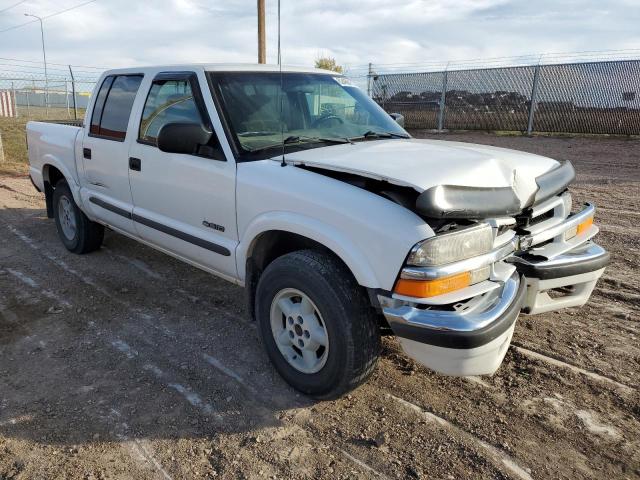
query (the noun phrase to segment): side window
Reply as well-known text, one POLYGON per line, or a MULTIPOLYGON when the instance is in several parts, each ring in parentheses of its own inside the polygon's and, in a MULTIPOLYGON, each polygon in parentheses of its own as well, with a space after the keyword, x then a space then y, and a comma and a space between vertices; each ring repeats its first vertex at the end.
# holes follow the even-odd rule
POLYGON ((143 77, 142 75, 120 75, 113 77, 108 77, 111 81, 108 86, 106 79, 99 91, 91 121, 90 133, 104 138, 123 141, 125 137, 131 111, 138 89, 143 77), (104 99, 102 99, 103 95, 104 90, 104 99))
POLYGON ((94 105, 90 127, 90 133, 95 135, 99 135, 100 126, 100 122, 105 101, 109 90, 113 82, 114 78, 113 76, 107 76, 103 82, 97 95, 95 104, 94 105))
MULTIPOLYGON (((156 146, 158 134, 163 126, 170 123, 193 123, 210 126, 209 118, 204 118, 198 106, 190 81, 186 79, 167 80, 157 80, 153 82, 146 100, 141 119, 138 137, 140 143, 156 146)), ((208 145, 203 145, 199 147, 198 155, 219 160, 225 160, 225 156, 214 132, 208 145)))
POLYGON ((164 81, 157 81, 153 83, 146 101, 142 116, 139 133, 139 140, 144 143, 155 145, 159 131, 165 124, 177 122, 182 123, 195 123, 202 124, 203 120, 195 102, 189 80, 166 80, 164 81))

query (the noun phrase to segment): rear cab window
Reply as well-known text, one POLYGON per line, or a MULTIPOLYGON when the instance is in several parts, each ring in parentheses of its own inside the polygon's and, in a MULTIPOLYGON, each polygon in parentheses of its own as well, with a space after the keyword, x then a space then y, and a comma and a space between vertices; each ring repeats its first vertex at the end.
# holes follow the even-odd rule
POLYGON ((98 93, 92 114, 89 135, 110 140, 124 141, 131 112, 143 75, 136 74, 128 75, 114 75, 106 77, 98 93))

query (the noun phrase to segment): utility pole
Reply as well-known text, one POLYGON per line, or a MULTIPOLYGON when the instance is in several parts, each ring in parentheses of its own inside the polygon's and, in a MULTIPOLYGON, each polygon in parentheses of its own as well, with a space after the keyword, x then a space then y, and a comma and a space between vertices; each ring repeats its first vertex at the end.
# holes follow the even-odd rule
POLYGON ((33 17, 39 20, 41 29, 41 36, 42 44, 43 58, 45 78, 45 92, 46 114, 48 119, 49 99, 48 76, 47 70, 47 66, 45 45, 43 23, 43 21, 41 17, 31 14, 24 13, 24 15, 29 17, 33 17))
POLYGON ((266 47, 265 24, 265 0, 257 0, 258 22, 258 63, 262 64, 266 64, 266 47))

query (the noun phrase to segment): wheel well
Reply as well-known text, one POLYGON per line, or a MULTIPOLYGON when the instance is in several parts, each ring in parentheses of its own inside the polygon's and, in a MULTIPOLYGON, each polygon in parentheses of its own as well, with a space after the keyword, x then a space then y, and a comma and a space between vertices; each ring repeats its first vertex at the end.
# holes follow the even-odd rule
MULTIPOLYGON (((245 282, 247 297, 247 305, 251 318, 254 318, 254 305, 255 293, 258 281, 262 273, 273 260, 286 254, 300 250, 314 250, 327 253, 333 256, 343 263, 342 259, 331 250, 317 241, 301 235, 286 231, 275 230, 262 233, 253 241, 247 257, 245 282)), ((345 268, 348 268, 345 263, 345 268)))
POLYGON ((57 182, 65 177, 64 176, 61 171, 55 167, 47 164, 43 169, 44 189, 46 205, 47 215, 48 218, 53 218, 53 191, 57 182))

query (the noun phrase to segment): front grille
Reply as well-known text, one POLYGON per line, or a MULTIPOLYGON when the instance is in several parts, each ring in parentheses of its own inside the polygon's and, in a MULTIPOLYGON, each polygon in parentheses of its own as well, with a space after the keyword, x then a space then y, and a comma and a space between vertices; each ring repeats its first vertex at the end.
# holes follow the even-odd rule
POLYGON ((550 218, 554 217, 555 213, 553 208, 535 217, 530 219, 529 224, 528 226, 532 226, 542 222, 550 218))

